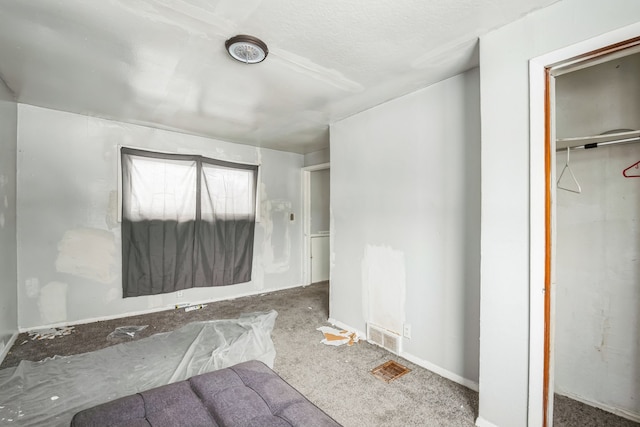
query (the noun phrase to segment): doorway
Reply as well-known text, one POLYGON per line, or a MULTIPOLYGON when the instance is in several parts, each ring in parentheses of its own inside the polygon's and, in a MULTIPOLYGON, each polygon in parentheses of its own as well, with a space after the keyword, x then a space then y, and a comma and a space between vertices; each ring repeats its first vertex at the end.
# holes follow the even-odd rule
POLYGON ((304 219, 303 217, 304 237, 303 264, 304 285, 329 280, 330 266, 330 163, 316 165, 302 168, 303 205, 304 219))
MULTIPOLYGON (((636 38, 556 61, 547 58, 530 67, 544 72, 544 248, 544 286, 541 300, 535 293, 534 270, 532 263, 530 406, 535 409, 537 386, 542 384, 540 425, 553 425, 554 391, 635 421, 640 421, 640 411, 633 397, 640 392, 640 375, 637 371, 639 319, 638 301, 640 269, 634 264, 634 253, 640 251, 637 239, 625 239, 639 218, 640 198, 636 202, 635 195, 640 193, 640 182, 625 181, 628 162, 637 156, 640 161, 640 144, 626 145, 640 141, 640 102, 633 106, 627 101, 639 98, 640 92, 638 69, 625 74, 631 68, 640 68, 640 39, 636 38), (542 324, 542 361, 537 342, 542 324), (536 368, 542 367, 542 378, 536 368)), ((535 141, 541 136, 532 130, 532 166, 534 161, 535 141)), ((535 227, 532 203, 532 240, 535 227)), ((532 173, 532 202, 534 198, 534 173, 532 173)), ((538 417, 534 411, 529 418, 530 423, 538 417)))

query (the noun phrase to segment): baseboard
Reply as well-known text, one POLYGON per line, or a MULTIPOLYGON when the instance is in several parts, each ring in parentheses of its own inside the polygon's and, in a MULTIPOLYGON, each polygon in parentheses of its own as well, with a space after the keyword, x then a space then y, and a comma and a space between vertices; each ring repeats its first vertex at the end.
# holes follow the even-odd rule
MULTIPOLYGON (((74 321, 64 322, 24 328, 20 326, 18 329, 20 333, 45 329, 79 325, 97 322, 124 318, 128 317, 148 314, 175 309, 175 304, 171 305, 113 315, 96 317, 74 321)), ((201 304, 207 304, 222 301, 227 301, 250 296, 263 295, 295 288, 309 286, 298 284, 271 290, 267 290, 263 289, 259 290, 241 293, 233 296, 202 300, 190 301, 178 301, 176 303, 194 305, 201 304)))
POLYGON ((0 352, 0 364, 3 362, 8 353, 15 342, 18 336, 18 333, 14 333, 5 345, 0 352))
POLYGON ((439 366, 408 353, 401 351, 400 356, 411 362, 443 377, 466 387, 477 392, 479 391, 479 384, 475 382, 445 369, 439 366))
POLYGON ((481 417, 478 417, 476 420, 475 425, 478 427, 499 427, 494 424, 487 421, 481 417))
POLYGON ((556 394, 563 396, 568 398, 585 404, 605 411, 635 422, 640 424, 640 414, 630 412, 626 410, 610 406, 599 402, 595 402, 580 396, 573 394, 569 392, 563 392, 555 391, 556 394))

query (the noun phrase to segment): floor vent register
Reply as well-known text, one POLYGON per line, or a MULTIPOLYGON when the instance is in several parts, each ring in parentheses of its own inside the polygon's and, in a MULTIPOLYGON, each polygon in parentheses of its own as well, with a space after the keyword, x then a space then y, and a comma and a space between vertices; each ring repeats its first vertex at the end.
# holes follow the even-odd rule
POLYGON ((408 368, 392 360, 391 360, 373 369, 371 373, 378 378, 388 383, 402 376, 411 371, 408 368))

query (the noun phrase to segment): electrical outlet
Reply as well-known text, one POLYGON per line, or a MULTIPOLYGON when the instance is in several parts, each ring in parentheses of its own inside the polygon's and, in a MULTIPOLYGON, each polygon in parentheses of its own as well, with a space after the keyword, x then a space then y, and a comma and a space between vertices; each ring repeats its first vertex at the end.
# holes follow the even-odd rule
POLYGON ((178 298, 182 298, 183 296, 183 291, 179 290, 181 291, 177 291, 176 293, 176 297, 178 298))
POLYGON ((411 325, 407 323, 405 323, 403 329, 403 336, 408 339, 411 339, 411 325))

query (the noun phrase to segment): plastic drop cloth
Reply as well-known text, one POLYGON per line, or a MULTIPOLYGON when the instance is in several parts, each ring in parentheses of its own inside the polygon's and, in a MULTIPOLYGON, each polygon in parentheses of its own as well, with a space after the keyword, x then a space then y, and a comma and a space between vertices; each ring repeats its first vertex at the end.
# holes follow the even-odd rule
POLYGON ((271 337, 277 311, 241 315, 239 319, 194 322, 172 332, 158 334, 136 341, 115 345, 98 351, 65 357, 58 356, 38 362, 23 361, 16 367, 0 370, 0 426, 68 426, 73 415, 80 410, 114 399, 166 384, 186 379, 195 375, 219 369, 252 359, 259 360, 272 367, 275 357, 275 349, 271 337))

